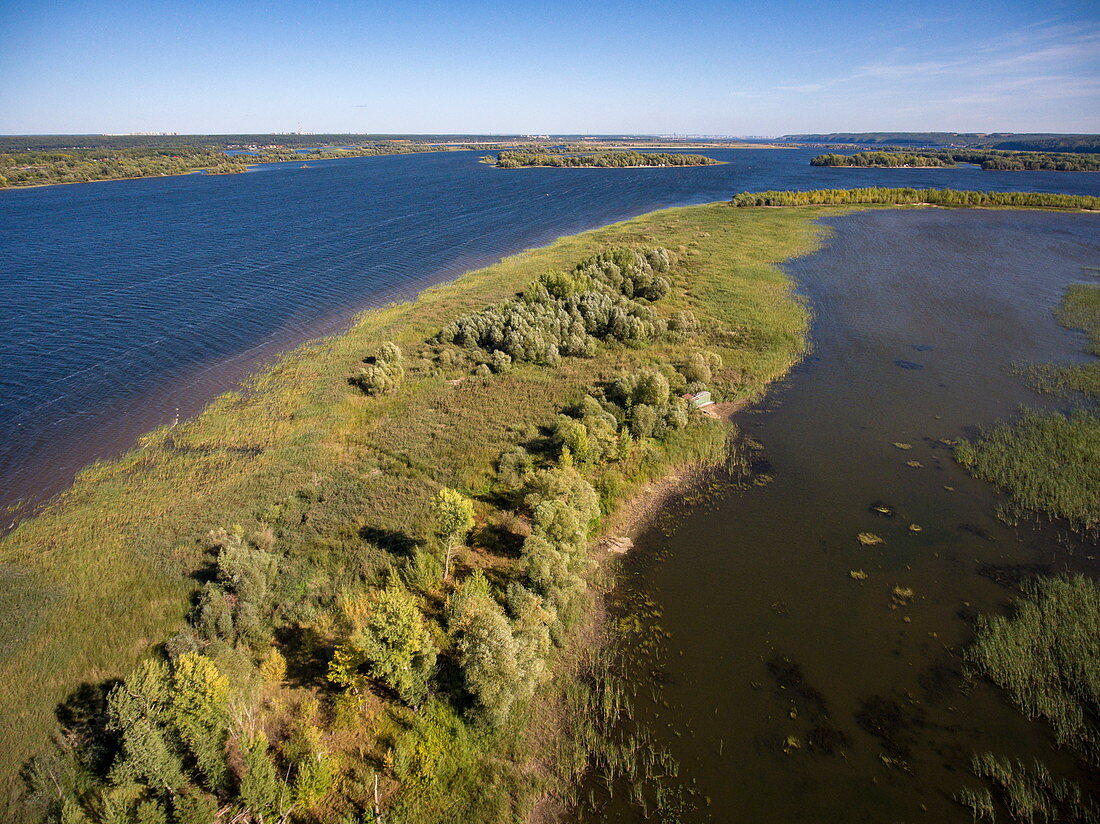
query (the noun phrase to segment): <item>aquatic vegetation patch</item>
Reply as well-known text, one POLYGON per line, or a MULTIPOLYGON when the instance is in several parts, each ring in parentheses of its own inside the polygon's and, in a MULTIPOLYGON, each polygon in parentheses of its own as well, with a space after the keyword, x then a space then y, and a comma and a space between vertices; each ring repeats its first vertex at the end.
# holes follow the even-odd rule
POLYGON ((1075 409, 1067 415, 1026 410, 1015 421, 997 424, 985 430, 974 440, 961 440, 955 448, 955 459, 978 477, 993 482, 1009 493, 1014 509, 1019 513, 1041 513, 1066 519, 1074 528, 1086 531, 1095 530, 1100 523, 1100 417, 1087 409, 1075 409))
POLYGON ((1089 352, 1100 357, 1100 285, 1091 284, 1074 284, 1068 288, 1056 313, 1059 322, 1068 328, 1084 330, 1090 341, 1089 352))
POLYGON ((1040 822, 1059 822, 1089 824, 1100 822, 1100 807, 1095 800, 1087 796, 1079 785, 1064 778, 1055 778, 1045 764, 1036 759, 1029 765, 1018 759, 1001 758, 989 752, 973 755, 971 766, 974 775, 987 781, 987 785, 976 788, 964 787, 954 796, 957 802, 970 810, 974 821, 996 821, 998 808, 1004 808, 1012 822, 1019 824, 1036 824, 1040 822))
MULTIPOLYGON (((1089 361, 1084 363, 1025 364, 1015 366, 1014 370, 1023 376, 1035 391, 1059 395, 1079 394, 1094 400, 1100 399, 1100 361, 1089 361)), ((1087 351, 1100 357, 1100 285, 1089 283, 1071 285, 1064 295, 1056 312, 1059 322, 1065 327, 1084 331, 1088 339, 1087 351)))
POLYGON ((1093 763, 1100 763, 1100 730, 1096 724, 1100 714, 1100 584, 1080 574, 1031 579, 1023 584, 1023 596, 1015 601, 1011 616, 978 616, 974 642, 965 655, 977 671, 1003 688, 1016 706, 1030 718, 1043 717, 1051 723, 1060 743, 1080 752, 1093 763))

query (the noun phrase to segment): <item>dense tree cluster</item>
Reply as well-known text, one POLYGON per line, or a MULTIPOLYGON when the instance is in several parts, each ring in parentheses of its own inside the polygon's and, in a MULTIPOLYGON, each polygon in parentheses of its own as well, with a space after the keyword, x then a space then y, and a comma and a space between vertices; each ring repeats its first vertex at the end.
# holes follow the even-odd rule
POLYGON ((803 191, 771 191, 738 194, 731 199, 730 205, 737 207, 880 204, 924 204, 950 206, 990 207, 994 206, 1079 209, 1094 210, 1100 209, 1100 197, 1030 192, 985 192, 942 189, 880 188, 858 188, 803 191))
POLYGON ((380 346, 377 354, 365 361, 365 365, 359 368, 358 373, 348 380, 368 395, 375 395, 392 393, 398 388, 404 379, 403 355, 400 349, 395 343, 386 341, 380 346))
POLYGON ((911 168, 928 167, 945 167, 954 166, 955 162, 951 157, 940 154, 920 154, 896 151, 875 151, 871 152, 860 152, 852 155, 830 154, 819 155, 811 159, 810 165, 836 167, 840 166, 859 167, 907 167, 911 168))
POLYGON ((1053 152, 1100 153, 1100 136, 1093 134, 1008 133, 903 132, 872 132, 868 133, 842 133, 785 135, 778 139, 784 142, 823 144, 849 144, 891 147, 902 146, 911 151, 915 148, 935 147, 949 149, 1018 150, 1053 152))
POLYGON ((1083 153, 1029 152, 957 150, 914 153, 910 151, 892 150, 858 152, 852 155, 830 153, 817 156, 811 159, 810 164, 814 166, 890 168, 895 167, 950 167, 960 163, 970 163, 980 165, 982 169, 1018 171, 1030 170, 1067 171, 1100 171, 1100 155, 1083 153))
POLYGON ((670 291, 668 251, 661 249, 639 250, 615 247, 581 262, 571 271, 546 274, 520 297, 457 319, 439 332, 438 341, 507 355, 508 360, 494 354, 496 371, 501 371, 513 362, 555 363, 563 356, 590 357, 600 341, 614 341, 633 346, 641 345, 669 329, 649 304, 663 298, 670 291))
POLYGON ((100 149, 45 152, 0 153, 0 186, 21 186, 84 182, 97 180, 183 174, 203 168, 217 168, 218 173, 247 168, 243 158, 229 156, 220 150, 189 147, 178 147, 167 149, 130 149, 122 150, 100 149))
MULTIPOLYGON (((208 539, 214 558, 212 578, 202 589, 188 626, 165 644, 164 655, 147 658, 123 681, 113 686, 102 705, 82 708, 60 751, 31 761, 25 773, 31 799, 38 799, 47 820, 68 824, 208 824, 223 813, 241 822, 284 821, 292 812, 309 810, 330 791, 335 774, 316 722, 316 700, 305 699, 274 750, 263 728, 256 724, 258 697, 246 674, 256 656, 263 660, 254 670, 268 683, 281 681, 286 672, 286 660, 270 643, 274 622, 271 591, 277 567, 276 556, 265 547, 267 536, 247 540, 237 528, 212 532, 208 539)), ((390 640, 383 628, 372 653, 390 640)))
POLYGON ((534 150, 530 151, 504 151, 497 153, 496 167, 511 169, 525 167, 587 167, 610 168, 639 167, 675 167, 713 165, 721 162, 702 155, 661 152, 644 152, 617 150, 602 151, 586 154, 565 154, 534 150))
POLYGON ((427 692, 429 679, 434 669, 438 651, 426 625, 419 605, 408 591, 394 579, 390 585, 375 596, 364 619, 353 629, 350 639, 337 648, 330 664, 328 676, 333 683, 353 691, 363 691, 367 677, 389 689, 404 703, 415 706, 422 702, 427 692))
POLYGON ((962 162, 979 163, 983 169, 1016 171, 1031 170, 1064 171, 1100 171, 1100 154, 1036 152, 1007 152, 995 151, 987 153, 954 153, 955 158, 962 162))

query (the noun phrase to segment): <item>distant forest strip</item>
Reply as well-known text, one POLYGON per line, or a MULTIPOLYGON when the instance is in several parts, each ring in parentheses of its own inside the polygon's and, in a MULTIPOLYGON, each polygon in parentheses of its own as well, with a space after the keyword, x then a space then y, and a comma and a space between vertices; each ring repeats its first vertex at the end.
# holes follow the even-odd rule
POLYGON ((602 151, 589 154, 567 154, 552 152, 524 151, 503 151, 497 154, 495 164, 498 168, 545 167, 585 167, 608 168, 639 167, 673 167, 717 165, 720 161, 702 155, 690 154, 625 151, 602 151))
POLYGON ((1001 150, 1019 150, 1049 152, 1100 152, 1100 135, 1091 134, 1009 133, 981 134, 977 133, 929 132, 868 132, 864 133, 842 133, 785 135, 777 140, 782 142, 824 144, 850 144, 888 146, 962 148, 1001 150))
POLYGON ((922 204, 947 206, 1041 208, 1090 210, 1100 210, 1100 197, 1030 192, 983 192, 940 189, 885 188, 857 188, 853 189, 832 189, 805 191, 771 191, 737 194, 728 203, 735 207, 885 204, 899 205, 922 204))
POLYGON ((217 174, 232 174, 244 172, 249 165, 271 162, 287 162, 399 154, 446 150, 454 147, 398 142, 386 142, 346 148, 322 147, 300 151, 282 146, 261 147, 247 153, 229 154, 218 148, 191 146, 115 149, 76 149, 60 151, 33 151, 0 153, 0 187, 47 185, 185 174, 202 170, 217 174))
POLYGON ((0 152, 31 151, 52 151, 78 149, 141 149, 188 148, 228 149, 275 145, 291 149, 323 147, 360 146, 396 143, 437 145, 442 144, 484 143, 487 139, 505 145, 514 145, 518 142, 530 142, 519 136, 497 135, 489 137, 472 135, 380 134, 296 134, 265 133, 261 134, 219 134, 203 135, 181 134, 16 135, 0 135, 0 152))
POLYGON ((813 166, 886 168, 907 167, 951 167, 959 163, 971 163, 980 165, 982 169, 1006 171, 1100 171, 1100 154, 1038 152, 976 151, 941 151, 916 153, 911 151, 885 150, 860 152, 852 155, 845 155, 833 153, 816 156, 809 163, 813 166))

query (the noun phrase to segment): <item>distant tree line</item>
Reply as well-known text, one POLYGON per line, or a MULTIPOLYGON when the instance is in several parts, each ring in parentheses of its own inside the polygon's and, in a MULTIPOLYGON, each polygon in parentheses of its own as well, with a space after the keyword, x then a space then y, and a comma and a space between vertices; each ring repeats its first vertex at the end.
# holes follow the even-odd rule
POLYGON ((1045 152, 975 151, 970 150, 958 151, 914 152, 892 149, 890 150, 861 152, 851 155, 845 155, 833 153, 816 156, 809 163, 814 166, 849 167, 949 167, 961 162, 977 164, 987 170, 1005 170, 1100 171, 1100 155, 1045 152))
POLYGON ((908 150, 927 147, 940 148, 959 148, 997 150, 1025 150, 1047 152, 1077 152, 1100 153, 1100 135, 1092 134, 1012 133, 994 133, 990 134, 939 132, 871 132, 867 133, 842 133, 786 135, 777 139, 781 142, 824 144, 849 144, 869 146, 904 146, 908 150))
POLYGON ((1028 192, 984 192, 941 189, 885 188, 858 188, 803 191, 771 191, 738 194, 731 199, 730 205, 735 207, 880 204, 924 204, 950 206, 996 206, 1098 210, 1100 206, 1100 197, 1028 192))
POLYGON ((628 167, 654 167, 714 165, 721 162, 701 155, 672 153, 656 153, 612 150, 586 154, 567 154, 543 151, 501 151, 496 158, 496 166, 500 168, 514 168, 538 166, 561 167, 597 167, 601 168, 628 167))

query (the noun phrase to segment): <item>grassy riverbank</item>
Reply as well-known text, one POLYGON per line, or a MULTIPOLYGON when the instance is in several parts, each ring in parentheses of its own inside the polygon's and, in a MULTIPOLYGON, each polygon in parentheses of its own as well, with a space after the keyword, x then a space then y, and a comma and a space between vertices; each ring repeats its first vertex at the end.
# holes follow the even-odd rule
MULTIPOLYGON (((372 805, 372 776, 379 776, 382 803, 406 820, 430 820, 430 810, 464 810, 481 820, 511 820, 540 795, 562 788, 584 764, 563 744, 550 759, 523 719, 556 717, 572 682, 568 637, 524 712, 495 727, 470 714, 460 668, 462 643, 449 619, 457 584, 483 569, 495 600, 525 578, 523 548, 532 516, 502 485, 502 455, 524 443, 540 465, 566 472, 569 463, 598 496, 602 514, 678 464, 715 461, 724 454, 725 426, 696 414, 678 429, 656 427, 650 414, 624 412, 621 452, 606 460, 586 455, 577 439, 567 454, 544 448, 559 414, 616 376, 660 375, 674 386, 687 375, 729 401, 754 397, 803 354, 808 317, 774 263, 812 250, 821 231, 810 222, 826 210, 738 210, 712 205, 663 211, 556 242, 428 291, 415 301, 365 313, 347 334, 301 347, 253 379, 243 391, 221 396, 193 421, 152 433, 131 454, 84 470, 71 490, 6 537, 0 548, 6 585, 0 620, 6 631, 0 661, 0 712, 8 724, 0 765, 9 789, 26 757, 42 750, 55 723, 54 711, 82 682, 95 686, 125 674, 183 627, 200 581, 241 606, 243 580, 211 569, 211 552, 277 568, 256 634, 214 642, 206 649, 229 679, 236 714, 224 732, 234 747, 246 746, 243 718, 266 729, 280 763, 302 775, 291 754, 300 732, 334 773, 330 802, 310 813, 304 800, 296 815, 324 820, 372 805), (509 298, 550 270, 565 270, 611 246, 669 250, 668 291, 652 304, 658 319, 677 334, 656 333, 635 345, 602 342, 588 357, 566 357, 552 364, 517 360, 509 366, 433 340, 440 330, 462 316, 509 298), (328 662, 358 610, 371 610, 381 588, 396 581, 413 601, 446 669, 435 674, 429 703, 414 713, 383 686, 363 687, 351 702, 326 679, 328 662), (431 502, 441 488, 453 488, 472 500, 476 524, 447 583, 438 581, 438 544, 431 502), (365 359, 390 340, 404 353, 403 379, 392 393, 369 395, 347 383, 365 359), (257 663, 271 659, 274 648, 288 660, 285 677, 260 678, 257 663)), ((103 712, 102 701, 81 704, 85 716, 103 712)))

